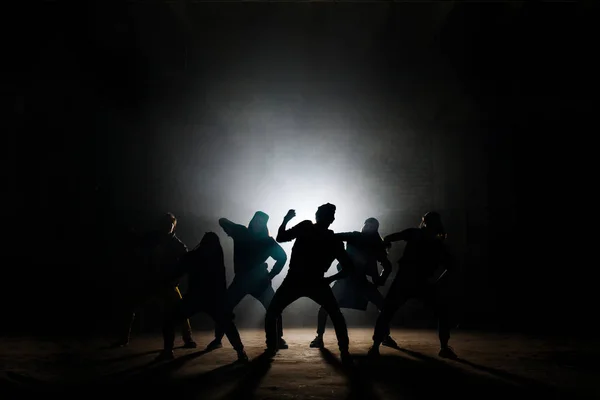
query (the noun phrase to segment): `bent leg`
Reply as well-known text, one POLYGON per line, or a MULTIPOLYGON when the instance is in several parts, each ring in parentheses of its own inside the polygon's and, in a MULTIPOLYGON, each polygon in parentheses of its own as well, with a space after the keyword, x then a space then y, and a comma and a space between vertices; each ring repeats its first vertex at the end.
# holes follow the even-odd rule
POLYGON ((339 348, 341 352, 347 352, 349 347, 349 340, 347 326, 343 315, 331 288, 326 283, 320 283, 315 285, 309 296, 311 299, 321 305, 325 312, 330 316, 334 326, 339 348))
POLYGON ((277 321, 281 316, 284 309, 299 298, 300 298, 302 292, 301 287, 295 282, 286 279, 275 293, 266 312, 265 323, 266 344, 268 348, 273 349, 277 348, 277 341, 279 337, 277 327, 277 321))
POLYGON ((383 307, 385 301, 384 297, 378 289, 376 285, 372 283, 368 282, 364 289, 364 293, 368 300, 376 306, 380 312, 383 307))
POLYGON ((384 301, 375 325, 374 335, 373 336, 374 346, 378 347, 387 336, 389 336, 390 330, 390 324, 393 317, 397 311, 411 296, 410 292, 406 289, 397 284, 397 280, 395 280, 390 288, 390 290, 384 301))
POLYGON ((326 328, 327 319, 328 317, 328 313, 325 308, 325 307, 321 306, 319 309, 318 314, 317 335, 322 336, 323 336, 326 328))
POLYGON ((164 350, 170 351, 174 348, 175 334, 175 327, 180 324, 185 323, 195 310, 193 299, 185 298, 166 310, 163 322, 163 332, 164 350))
MULTIPOLYGON (((266 311, 270 305, 275 294, 275 292, 271 284, 266 290, 265 290, 258 296, 254 297, 259 301, 260 301, 266 311)), ((280 339, 283 337, 283 332, 282 317, 281 314, 277 320, 277 332, 280 339)))
POLYGON ((223 328, 224 332, 232 346, 238 353, 242 352, 244 348, 239 332, 233 320, 234 316, 232 312, 225 307, 219 306, 214 307, 208 307, 206 310, 207 314, 214 320, 217 325, 223 328))
MULTIPOLYGON (((243 280, 236 276, 227 290, 227 295, 225 299, 221 300, 221 302, 227 302, 223 306, 230 309, 232 311, 242 300, 249 293, 249 289, 247 284, 243 280)), ((216 322, 215 329, 215 341, 220 342, 225 334, 227 328, 219 325, 216 319, 215 322, 216 322)))

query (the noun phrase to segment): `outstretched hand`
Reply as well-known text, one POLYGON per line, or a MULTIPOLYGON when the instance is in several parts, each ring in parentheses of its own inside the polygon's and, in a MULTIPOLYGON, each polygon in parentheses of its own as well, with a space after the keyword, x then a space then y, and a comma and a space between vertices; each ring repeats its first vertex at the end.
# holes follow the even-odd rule
POLYGON ((295 210, 291 209, 287 212, 287 213, 284 218, 284 221, 289 221, 295 217, 296 215, 296 214, 295 210))

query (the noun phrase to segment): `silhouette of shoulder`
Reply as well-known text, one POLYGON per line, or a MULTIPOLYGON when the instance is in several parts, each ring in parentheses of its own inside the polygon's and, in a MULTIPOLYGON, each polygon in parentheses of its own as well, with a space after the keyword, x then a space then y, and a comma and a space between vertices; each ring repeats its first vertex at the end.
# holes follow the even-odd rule
POLYGON ((310 232, 313 227, 314 224, 309 220, 305 220, 292 227, 291 230, 295 236, 300 235, 302 235, 310 232))

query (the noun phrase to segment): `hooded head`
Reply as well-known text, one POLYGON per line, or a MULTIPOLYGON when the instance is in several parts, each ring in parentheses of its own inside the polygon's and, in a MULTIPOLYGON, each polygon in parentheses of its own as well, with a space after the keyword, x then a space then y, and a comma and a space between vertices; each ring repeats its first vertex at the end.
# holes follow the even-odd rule
POLYGON ((267 225, 269 219, 269 215, 261 211, 257 211, 251 220, 248 225, 248 229, 254 234, 260 236, 269 236, 267 225))

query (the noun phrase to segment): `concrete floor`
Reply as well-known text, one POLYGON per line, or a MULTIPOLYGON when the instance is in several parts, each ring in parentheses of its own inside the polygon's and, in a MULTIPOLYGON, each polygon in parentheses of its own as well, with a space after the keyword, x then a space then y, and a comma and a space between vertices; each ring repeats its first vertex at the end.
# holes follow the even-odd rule
POLYGON ((373 329, 350 329, 351 350, 356 365, 350 369, 341 366, 333 329, 327 332, 325 337, 326 351, 308 348, 315 331, 306 329, 287 329, 284 334, 291 348, 281 351, 271 361, 261 357, 264 347, 264 332, 257 330, 242 330, 241 335, 251 362, 247 365, 232 364, 237 357, 226 339, 223 348, 210 352, 201 351, 211 339, 212 332, 195 333, 199 348, 195 350, 177 349, 175 361, 159 363, 153 361, 162 345, 160 336, 133 338, 129 348, 108 349, 106 340, 65 341, 18 338, 2 338, 0 344, 0 363, 3 373, 0 379, 0 395, 2 399, 23 398, 55 393, 63 398, 93 398, 120 397, 156 398, 173 397, 191 399, 251 398, 269 399, 430 399, 438 396, 486 399, 505 399, 509 396, 544 396, 548 398, 600 398, 600 368, 595 361, 600 354, 600 344, 578 340, 533 338, 528 336, 457 331, 450 342, 461 359, 456 361, 437 358, 438 347, 436 331, 394 331, 392 335, 399 343, 401 350, 382 347, 381 355, 377 360, 366 357, 373 329))

